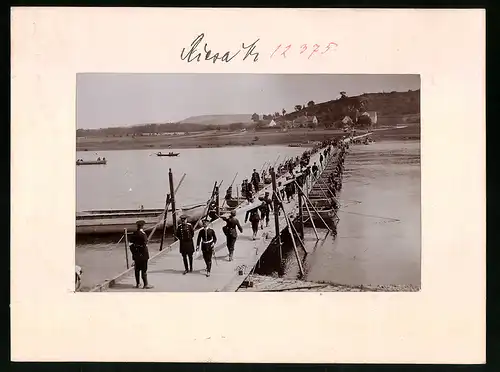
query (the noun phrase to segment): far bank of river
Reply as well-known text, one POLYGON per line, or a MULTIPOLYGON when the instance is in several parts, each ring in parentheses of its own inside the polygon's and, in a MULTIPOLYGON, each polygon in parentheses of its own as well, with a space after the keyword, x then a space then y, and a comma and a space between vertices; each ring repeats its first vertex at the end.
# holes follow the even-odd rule
MULTIPOLYGON (((306 146, 311 142, 324 140, 324 139, 344 136, 346 133, 341 130, 325 129, 303 129, 299 128, 286 131, 276 130, 246 131, 210 131, 176 135, 170 135, 126 137, 99 137, 77 138, 77 151, 89 152, 119 150, 148 149, 160 149, 167 148, 174 149, 203 148, 271 146, 279 145, 302 144, 306 146)), ((389 139, 393 140, 404 139, 420 139, 420 125, 411 124, 400 128, 374 128, 374 137, 378 140, 389 139)), ((359 130, 360 134, 366 130, 359 130)))

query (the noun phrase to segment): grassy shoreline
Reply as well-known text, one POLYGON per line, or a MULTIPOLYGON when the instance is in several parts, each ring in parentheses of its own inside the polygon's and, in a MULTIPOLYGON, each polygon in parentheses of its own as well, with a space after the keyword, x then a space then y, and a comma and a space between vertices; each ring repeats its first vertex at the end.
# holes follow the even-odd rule
MULTIPOLYGON (((247 132, 233 131, 211 131, 172 136, 116 137, 99 137, 77 138, 76 145, 76 151, 98 151, 121 150, 152 149, 163 149, 210 148, 244 146, 262 146, 299 144, 306 147, 312 142, 321 141, 327 138, 340 137, 347 134, 340 130, 320 129, 313 130, 305 129, 294 129, 286 132, 276 131, 251 131, 247 132)), ((373 137, 376 141, 387 140, 411 140, 420 139, 420 125, 409 125, 403 128, 375 128, 373 137)))

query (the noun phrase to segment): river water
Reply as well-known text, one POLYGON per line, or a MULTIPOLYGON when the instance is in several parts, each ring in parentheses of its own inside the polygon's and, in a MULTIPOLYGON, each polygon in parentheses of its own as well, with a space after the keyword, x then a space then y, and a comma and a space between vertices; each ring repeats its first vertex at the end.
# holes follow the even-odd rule
MULTIPOLYGON (((205 203, 210 196, 214 183, 224 180, 220 191, 225 191, 238 171, 234 185, 240 185, 244 177, 249 179, 254 168, 260 169, 267 162, 274 163, 279 156, 278 164, 287 157, 296 156, 304 152, 305 148, 281 146, 249 146, 247 147, 232 147, 171 150, 140 150, 85 152, 77 152, 77 157, 86 160, 94 160, 98 157, 106 157, 107 165, 76 166, 77 211, 100 209, 116 209, 139 208, 141 204, 146 208, 163 208, 169 188, 168 171, 172 169, 175 186, 179 181, 183 174, 187 174, 176 196, 177 206, 205 203), (166 152, 172 151, 181 153, 178 157, 159 157, 154 154, 159 151, 166 152)), ((234 197, 237 189, 233 188, 234 197)))
MULTIPOLYGON (((341 207, 339 211, 338 235, 335 239, 330 235, 323 241, 317 243, 313 229, 305 229, 305 246, 310 253, 302 257, 306 280, 315 282, 320 281, 351 285, 420 285, 421 273, 420 153, 420 141, 393 141, 375 143, 368 146, 361 145, 351 146, 351 150, 345 161, 345 170, 342 190, 340 195, 341 207)), ((298 274, 298 266, 294 252, 287 249, 285 277, 294 279, 298 274)), ((319 236, 324 237, 325 231, 319 230, 319 236)))
MULTIPOLYGON (((310 253, 303 258, 306 280, 358 285, 408 284, 420 285, 420 141, 383 141, 366 146, 362 145, 352 146, 350 153, 346 158, 343 187, 340 197, 342 205, 339 214, 338 236, 334 240, 331 235, 316 245, 313 230, 307 228, 305 245, 310 253)), ((242 179, 249 177, 253 168, 260 168, 265 161, 273 161, 281 154, 280 160, 287 156, 297 156, 306 149, 278 146, 250 147, 178 150, 182 154, 176 158, 150 156, 153 152, 149 150, 115 151, 92 153, 86 152, 78 153, 77 158, 104 157, 109 161, 106 166, 77 166, 77 210, 116 208, 136 208, 142 204, 146 208, 162 208, 168 187, 168 167, 174 172, 174 183, 178 182, 183 173, 188 173, 178 193, 178 204, 185 205, 207 201, 215 180, 224 179, 223 189, 230 183, 236 172, 240 172, 234 185, 240 184, 242 179)), ((96 242, 76 245, 76 263, 85 270, 81 289, 85 290, 126 270, 124 244, 96 242)), ((288 250, 285 277, 294 278, 299 273, 294 251, 288 250)), ((159 248, 158 242, 152 242, 150 249, 154 254, 159 248)), ((319 231, 320 236, 324 236, 324 230, 319 231)))

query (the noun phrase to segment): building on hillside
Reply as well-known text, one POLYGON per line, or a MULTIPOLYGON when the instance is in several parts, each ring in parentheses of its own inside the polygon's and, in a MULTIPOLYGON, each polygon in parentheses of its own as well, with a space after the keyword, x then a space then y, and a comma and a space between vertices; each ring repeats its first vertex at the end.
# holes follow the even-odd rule
POLYGON ((345 116, 342 120, 342 124, 346 126, 350 126, 353 125, 353 121, 350 116, 345 116))
POLYGON ((304 116, 306 115, 299 117, 294 120, 293 121, 294 126, 299 127, 310 127, 310 126, 314 127, 318 125, 318 120, 316 116, 304 116))
POLYGON ((287 120, 282 119, 284 118, 278 118, 274 121, 276 121, 277 126, 281 127, 282 129, 286 129, 293 128, 293 121, 287 120))
POLYGON ((366 111, 362 113, 361 112, 359 119, 358 117, 358 121, 360 121, 360 118, 364 116, 365 116, 369 117, 371 121, 371 125, 373 125, 377 124, 378 116, 376 111, 366 111))
POLYGON ((377 124, 378 116, 377 112, 375 111, 366 111, 370 117, 372 121, 372 124, 377 124))
POLYGON ((272 120, 259 120, 259 122, 257 124, 257 128, 263 129, 268 128, 273 128, 277 127, 277 124, 274 119, 270 119, 272 120))

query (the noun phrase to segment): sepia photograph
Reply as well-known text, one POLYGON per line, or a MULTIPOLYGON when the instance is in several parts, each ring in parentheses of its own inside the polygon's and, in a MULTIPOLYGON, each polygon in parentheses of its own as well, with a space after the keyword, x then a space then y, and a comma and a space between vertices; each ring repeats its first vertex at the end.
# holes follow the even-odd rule
POLYGON ((76 77, 76 216, 75 292, 415 292, 421 289, 421 175, 420 152, 420 75, 349 74, 131 73, 78 73, 76 77))

